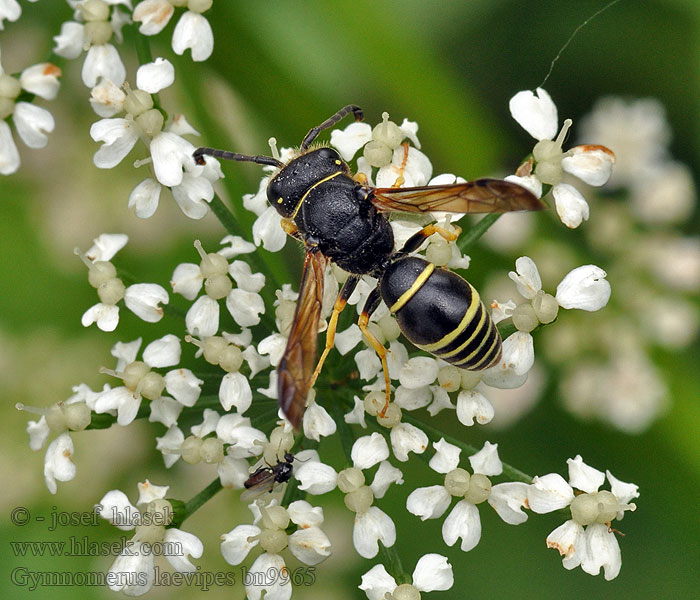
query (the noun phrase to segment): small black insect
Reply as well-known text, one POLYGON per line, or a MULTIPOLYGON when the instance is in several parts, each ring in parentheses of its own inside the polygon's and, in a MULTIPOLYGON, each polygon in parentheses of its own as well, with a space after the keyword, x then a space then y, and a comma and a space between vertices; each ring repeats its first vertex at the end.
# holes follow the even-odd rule
MULTIPOLYGON (((328 147, 309 148, 320 132, 333 126, 351 112, 357 121, 363 120, 363 111, 355 105, 348 105, 307 133, 297 153, 286 163, 272 157, 246 155, 209 148, 198 148, 193 155, 197 163, 205 164, 204 155, 277 167, 267 186, 268 201, 281 214, 284 231, 304 243, 306 253, 296 310, 286 349, 278 367, 278 399, 283 412, 296 430, 300 426, 308 395, 333 344, 339 315, 363 275, 368 274, 378 279, 378 286, 369 294, 358 322, 359 327, 381 360, 384 373, 386 396, 384 412, 390 401, 390 385, 385 348, 368 328, 369 318, 383 300, 395 316, 404 336, 416 346, 461 368, 472 370, 483 370, 497 363, 501 355, 501 338, 478 293, 467 281, 449 270, 437 267, 422 258, 411 256, 431 234, 437 233, 450 242, 457 236, 433 224, 424 227, 397 250, 387 212, 422 213, 436 211, 463 213, 485 213, 543 209, 547 206, 527 190, 517 184, 496 179, 481 179, 464 183, 407 188, 373 188, 362 175, 354 175, 336 151, 328 147), (329 260, 350 273, 339 293, 328 324, 325 348, 317 364, 317 337, 323 297, 325 270, 329 260)), ((272 481, 289 476, 279 463, 250 476, 272 481)))
POLYGON ((290 452, 285 452, 283 461, 278 460, 276 465, 263 466, 254 471, 244 483, 245 490, 240 497, 242 501, 247 502, 266 492, 272 492, 276 483, 283 483, 289 481, 293 473, 293 465, 294 457, 290 452))

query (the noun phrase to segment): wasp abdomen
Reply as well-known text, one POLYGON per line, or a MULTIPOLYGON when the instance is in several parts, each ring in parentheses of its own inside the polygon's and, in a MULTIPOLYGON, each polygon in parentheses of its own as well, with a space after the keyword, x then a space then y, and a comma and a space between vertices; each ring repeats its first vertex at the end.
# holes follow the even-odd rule
POLYGON ((476 289, 464 279, 451 271, 440 268, 418 257, 406 257, 395 261, 388 266, 380 281, 380 293, 391 312, 395 314, 403 335, 418 347, 458 367, 470 370, 480 370, 493 366, 501 357, 501 338, 476 289))

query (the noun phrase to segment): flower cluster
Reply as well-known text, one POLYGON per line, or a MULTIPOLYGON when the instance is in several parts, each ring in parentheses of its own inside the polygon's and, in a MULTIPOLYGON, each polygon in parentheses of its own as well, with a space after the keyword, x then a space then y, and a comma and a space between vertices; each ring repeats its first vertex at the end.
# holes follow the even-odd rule
MULTIPOLYGON (((134 532, 129 544, 110 567, 110 588, 132 596, 146 593, 155 583, 154 547, 158 547, 174 571, 193 574, 208 542, 182 530, 182 522, 219 490, 238 491, 253 517, 247 522, 220 524, 220 553, 231 566, 253 560, 244 584, 248 598, 289 598, 298 582, 289 575, 291 557, 313 570, 338 546, 317 498, 342 495, 354 552, 373 563, 358 586, 370 598, 416 598, 423 592, 448 590, 455 584, 452 566, 444 555, 428 551, 418 560, 411 575, 401 572, 397 558, 401 534, 384 495, 405 493, 400 502, 412 520, 441 519, 443 544, 467 552, 477 547, 482 535, 481 509, 488 504, 507 525, 521 525, 530 516, 567 508, 572 518, 551 533, 546 544, 562 552, 564 566, 613 579, 620 572, 620 549, 611 523, 633 509, 638 488, 607 475, 611 490, 600 490, 606 476, 576 458, 569 460, 569 482, 555 474, 527 477, 502 462, 496 445, 488 442, 479 450, 437 431, 429 420, 442 411, 454 411, 455 423, 468 427, 490 423, 496 411, 491 401, 503 390, 526 390, 533 372, 540 332, 559 331, 574 317, 560 315, 559 308, 595 314, 607 305, 612 294, 605 271, 593 264, 553 268, 548 256, 517 258, 513 272, 498 275, 502 282, 515 284, 506 298, 486 302, 503 338, 501 358, 487 370, 465 371, 406 343, 395 314, 381 303, 365 325, 374 343, 366 347, 361 328, 347 318, 337 331, 325 370, 307 399, 299 433, 277 408, 278 372, 299 308, 299 295, 292 284, 280 280, 257 251, 279 252, 294 231, 267 200, 267 185, 280 166, 268 166, 256 192, 243 197, 243 207, 254 215, 251 231, 235 231, 225 205, 218 199, 215 185, 223 176, 217 159, 193 160, 194 145, 184 137, 198 134, 182 115, 166 110, 158 94, 175 82, 175 66, 165 57, 144 60, 131 79, 117 49, 125 24, 147 37, 161 33, 182 7, 172 34, 172 50, 179 56, 190 48, 193 61, 204 61, 213 51, 213 35, 204 14, 212 0, 142 0, 132 9, 130 0, 68 0, 72 15, 56 37, 55 53, 70 60, 85 54, 81 79, 90 90, 89 104, 99 117, 89 135, 101 145, 92 159, 100 169, 112 169, 137 148, 147 151, 134 164, 148 167, 150 174, 134 185, 128 203, 139 218, 151 218, 167 188, 186 217, 203 219, 213 201, 228 234, 217 247, 194 240, 193 261, 173 265, 170 283, 174 298, 159 283, 130 283, 114 256, 129 242, 125 234, 102 234, 86 252, 75 251, 88 269, 88 283, 96 289, 100 301, 85 311, 81 322, 111 333, 122 326, 121 303, 146 324, 160 322, 166 312, 179 320, 170 333, 115 342, 111 352, 117 364, 99 371, 113 379, 97 392, 80 383, 68 399, 48 408, 17 405, 39 417, 27 425, 32 450, 46 449, 43 473, 50 493, 76 476, 73 437, 85 429, 125 426, 146 418, 160 431, 153 444, 166 467, 209 468, 214 479, 188 503, 168 496, 170 488, 141 482, 135 507, 121 490, 108 491, 94 509, 117 528, 134 532), (430 467, 428 484, 407 489, 404 464, 422 454, 430 467), (327 438, 341 441, 345 459, 332 458, 327 438), (378 344, 386 348, 386 357, 377 357, 378 344), (273 582, 257 575, 276 572, 273 582)), ((566 173, 597 187, 609 180, 615 156, 606 146, 586 144, 563 150, 569 119, 560 132, 556 107, 545 91, 516 93, 510 105, 513 116, 537 141, 531 156, 511 178, 541 196, 551 190, 560 221, 574 229, 592 216, 584 192, 564 181, 566 173)), ((377 125, 358 122, 330 132, 330 143, 346 162, 355 161, 354 177, 359 185, 395 188, 465 183, 454 173, 434 174, 432 162, 420 148, 417 123, 404 119, 399 126, 385 112, 377 125)), ((54 121, 31 102, 33 94, 49 100, 56 95, 59 70, 45 63, 28 68, 15 78, 0 71, 0 107, 1 173, 13 173, 20 165, 7 118, 28 146, 43 146, 54 121)), ((412 218, 400 215, 389 220, 397 249, 429 222, 438 223, 414 254, 450 269, 467 269, 472 261, 458 242, 462 215, 435 213, 412 218)), ((335 330, 339 289, 351 275, 332 263, 326 270, 323 297, 317 297, 318 331, 335 330)), ((377 279, 363 274, 347 301, 359 314, 378 284, 377 279)), ((300 151, 271 143, 272 160, 282 165, 300 151)), ((0 23, 20 16, 16 1, 0 2, 0 23)), ((481 222, 482 234, 496 220, 481 222)))

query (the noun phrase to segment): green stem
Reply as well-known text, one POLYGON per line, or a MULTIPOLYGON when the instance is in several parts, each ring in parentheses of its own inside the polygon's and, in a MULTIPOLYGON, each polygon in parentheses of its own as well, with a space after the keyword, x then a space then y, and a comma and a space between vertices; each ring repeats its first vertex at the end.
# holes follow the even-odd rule
POLYGON ((184 504, 184 513, 179 521, 180 525, 183 522, 211 498, 222 489, 223 489, 219 478, 217 478, 210 483, 210 484, 191 499, 184 504))
POLYGON ((386 570, 391 574, 399 585, 406 583, 411 583, 412 579, 405 573, 398 553, 393 546, 389 547, 384 546, 380 540, 379 545, 379 553, 382 562, 385 566, 386 570))

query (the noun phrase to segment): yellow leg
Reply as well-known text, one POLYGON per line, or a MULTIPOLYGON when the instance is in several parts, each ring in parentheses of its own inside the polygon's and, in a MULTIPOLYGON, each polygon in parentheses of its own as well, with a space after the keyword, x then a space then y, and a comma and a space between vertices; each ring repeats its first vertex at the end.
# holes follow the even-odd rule
POLYGON ((392 186, 392 188, 398 188, 403 186, 404 182, 404 174, 407 162, 409 151, 409 146, 408 142, 404 142, 402 145, 404 149, 404 156, 401 165, 399 169, 399 175, 392 186))
POLYGON ((333 310, 326 333, 326 338, 325 347, 312 376, 310 380, 309 389, 312 388, 333 345, 339 316, 347 304, 347 300, 354 290, 360 278, 356 276, 350 276, 346 281, 342 287, 335 302, 333 310))
POLYGON ((386 392, 386 398, 384 407, 377 415, 384 418, 390 402, 390 380, 388 372, 388 367, 386 359, 387 350, 371 332, 368 327, 370 314, 364 310, 363 311, 358 321, 358 325, 364 335, 381 360, 384 375, 386 392))
POLYGON ((454 224, 455 232, 453 233, 439 226, 434 224, 430 224, 423 228, 420 233, 424 238, 428 238, 431 235, 435 233, 439 234, 442 237, 448 242, 454 241, 458 238, 461 233, 461 228, 454 224))

